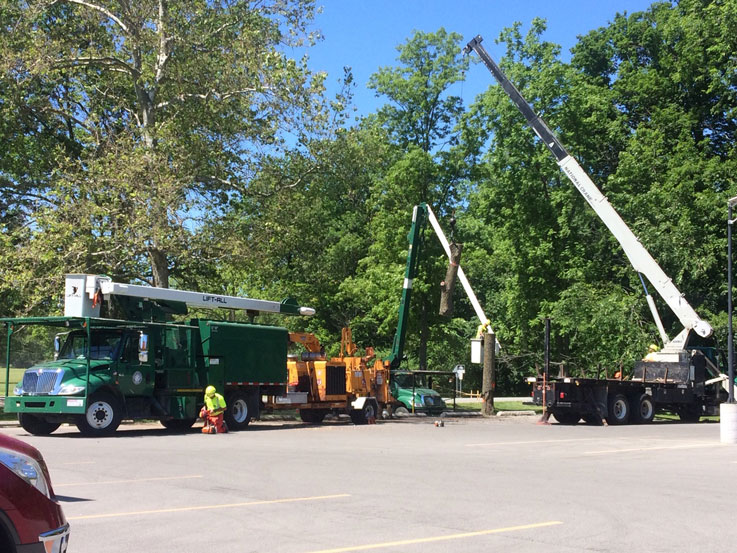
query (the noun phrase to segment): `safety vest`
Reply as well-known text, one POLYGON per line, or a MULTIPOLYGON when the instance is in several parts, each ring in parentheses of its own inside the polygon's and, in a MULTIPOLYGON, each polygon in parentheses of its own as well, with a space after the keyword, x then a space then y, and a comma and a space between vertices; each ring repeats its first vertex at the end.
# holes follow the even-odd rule
POLYGON ((211 411, 212 414, 216 415, 225 410, 226 408, 226 402, 221 394, 215 393, 213 397, 205 396, 204 400, 207 410, 211 411))

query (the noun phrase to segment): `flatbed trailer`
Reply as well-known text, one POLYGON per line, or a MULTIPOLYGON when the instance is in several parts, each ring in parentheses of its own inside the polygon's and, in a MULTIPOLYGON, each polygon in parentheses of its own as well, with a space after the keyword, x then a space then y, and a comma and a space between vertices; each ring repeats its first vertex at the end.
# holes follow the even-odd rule
POLYGON ((727 392, 724 388, 725 380, 703 354, 697 352, 690 355, 684 352, 679 361, 670 363, 641 361, 636 364, 633 376, 627 379, 611 378, 582 378, 563 376, 548 378, 540 376, 534 379, 532 394, 533 404, 541 406, 561 424, 577 424, 581 419, 590 424, 601 424, 603 420, 613 425, 650 423, 658 411, 666 411, 677 414, 683 422, 697 422, 701 416, 718 415, 719 404, 725 400, 727 392))

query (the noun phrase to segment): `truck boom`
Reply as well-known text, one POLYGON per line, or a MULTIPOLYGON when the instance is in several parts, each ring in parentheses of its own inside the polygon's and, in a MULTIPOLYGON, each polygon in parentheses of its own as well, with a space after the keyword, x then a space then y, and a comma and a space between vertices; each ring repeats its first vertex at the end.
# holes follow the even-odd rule
POLYGON ((534 110, 481 45, 483 38, 479 35, 470 41, 464 50, 466 54, 475 51, 525 118, 536 134, 548 148, 555 158, 558 165, 621 245, 631 264, 636 271, 647 278, 673 312, 685 329, 670 341, 665 333, 654 305, 646 289, 648 304, 657 324, 665 345, 663 351, 674 353, 683 349, 686 343, 689 331, 693 329, 699 336, 706 337, 711 335, 713 330, 710 324, 699 316, 626 224, 575 159, 565 148, 541 117, 535 114, 534 110))

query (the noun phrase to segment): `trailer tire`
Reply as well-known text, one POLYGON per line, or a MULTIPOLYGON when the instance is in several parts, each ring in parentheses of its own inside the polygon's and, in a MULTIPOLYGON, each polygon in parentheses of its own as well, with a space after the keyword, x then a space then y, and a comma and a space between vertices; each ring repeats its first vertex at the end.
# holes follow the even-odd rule
POLYGON ((299 409, 299 414, 302 421, 306 423, 315 424, 321 424, 323 421, 328 411, 321 409, 299 409))
POLYGON ((578 423, 581 417, 580 414, 572 412, 564 412, 560 413, 552 413, 552 415, 560 424, 567 425, 574 425, 578 423))
POLYGON ((25 413, 18 413, 18 420, 22 428, 31 434, 38 436, 44 436, 49 435, 60 427, 60 423, 51 423, 36 415, 25 413))
POLYGON ((78 419, 76 425, 82 435, 94 437, 105 436, 115 433, 122 419, 122 406, 120 401, 116 397, 109 393, 105 392, 99 392, 89 397, 85 414, 78 419))
POLYGON ((614 394, 609 396, 608 405, 608 411, 607 422, 611 425, 624 425, 629 421, 630 415, 630 404, 626 396, 622 394, 614 394))
POLYGON ((643 393, 638 397, 635 398, 631 403, 632 410, 630 419, 632 423, 639 424, 646 424, 653 421, 655 413, 655 406, 651 396, 643 393))
POLYGON ((237 431, 246 429, 251 420, 251 414, 248 400, 248 396, 245 392, 239 391, 235 391, 228 394, 226 401, 227 406, 224 415, 225 422, 229 430, 237 431))
POLYGON ((379 415, 378 405, 374 400, 370 398, 366 400, 361 408, 350 411, 350 417, 354 425, 365 425, 371 420, 375 420, 379 415))

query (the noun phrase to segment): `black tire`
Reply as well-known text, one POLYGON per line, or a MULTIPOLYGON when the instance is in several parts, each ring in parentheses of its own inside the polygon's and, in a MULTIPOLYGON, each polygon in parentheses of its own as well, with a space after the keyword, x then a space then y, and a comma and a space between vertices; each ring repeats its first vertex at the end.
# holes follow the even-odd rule
POLYGON ((378 404, 372 399, 367 399, 364 403, 362 408, 350 411, 350 416, 354 425, 367 425, 370 419, 376 419, 379 415, 378 404))
POLYGON ((162 426, 167 429, 176 432, 185 432, 193 426, 197 419, 169 419, 167 420, 160 420, 162 426))
POLYGON ((560 424, 569 425, 574 425, 578 423, 581 417, 580 414, 572 412, 564 412, 560 413, 552 413, 552 415, 560 424))
POLYGON ((651 396, 643 393, 639 397, 633 398, 630 404, 631 406, 631 412, 630 421, 635 424, 646 424, 653 421, 655 413, 655 405, 651 396))
POLYGON ((623 425, 628 423, 631 412, 630 404, 626 396, 622 394, 614 394, 609 396, 608 405, 608 412, 607 421, 609 425, 623 425))
POLYGON ((302 421, 306 423, 314 424, 318 424, 322 423, 328 411, 321 409, 299 409, 299 414, 302 421))
POLYGON ((18 413, 18 420, 22 428, 31 434, 39 436, 44 436, 49 435, 60 427, 60 423, 51 423, 36 415, 24 413, 18 413))
POLYGON ((394 408, 393 411, 392 415, 396 417, 406 417, 410 415, 410 410, 405 407, 406 406, 401 405, 401 406, 394 408))
POLYGON ((252 417, 248 394, 239 390, 229 393, 225 401, 227 406, 224 415, 224 419, 228 429, 229 430, 237 431, 246 429, 250 422, 252 417))
POLYGON ((687 423, 695 423, 699 422, 701 415, 701 406, 698 404, 682 406, 678 411, 678 414, 681 421, 687 423))
POLYGON ((118 428, 122 419, 122 406, 120 401, 110 393, 104 392, 98 392, 88 399, 86 411, 76 423, 77 427, 82 434, 86 436, 103 436, 112 435, 118 428))

